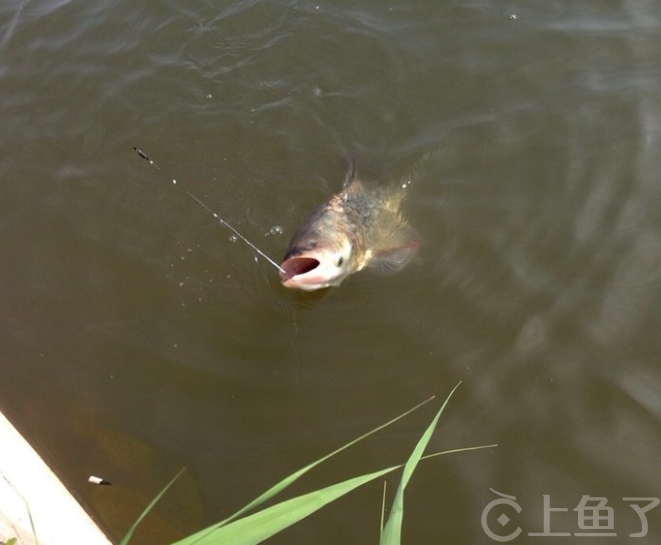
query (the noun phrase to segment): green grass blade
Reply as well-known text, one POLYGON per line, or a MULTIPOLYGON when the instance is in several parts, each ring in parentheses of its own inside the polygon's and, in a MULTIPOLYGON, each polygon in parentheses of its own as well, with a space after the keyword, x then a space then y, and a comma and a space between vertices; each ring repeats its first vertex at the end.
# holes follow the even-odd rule
POLYGON ((383 531, 385 518, 385 508, 387 492, 387 481, 384 481, 382 500, 381 513, 380 529, 379 530, 380 534, 383 531))
POLYGON ((332 452, 315 461, 285 478, 229 517, 194 535, 202 538, 205 532, 209 532, 221 527, 242 516, 246 513, 258 507, 278 494, 288 487, 306 473, 318 465, 368 437, 389 426, 418 409, 435 398, 435 395, 396 417, 353 440, 332 452))
POLYGON ((460 381, 453 389, 434 418, 432 422, 416 445, 404 468, 401 480, 393 502, 393 505, 386 524, 381 534, 380 545, 400 545, 404 506, 404 492, 417 465, 421 459, 442 414, 450 399, 461 383, 460 381))
POLYGON ((220 527, 214 526, 176 542, 171 545, 256 545, 305 518, 330 503, 361 486, 403 466, 397 465, 386 469, 356 477, 282 502, 220 527))
POLYGON ((145 509, 139 517, 134 523, 121 541, 120 541, 118 545, 126 545, 129 541, 133 535, 137 527, 140 523, 153 508, 156 504, 174 483, 181 475, 185 471, 185 467, 175 476, 161 491, 150 503, 145 509))
POLYGON ((459 453, 498 447, 498 444, 489 444, 491 445, 486 445, 469 447, 465 447, 438 452, 423 456, 420 460, 426 460, 440 456, 450 454, 459 453))

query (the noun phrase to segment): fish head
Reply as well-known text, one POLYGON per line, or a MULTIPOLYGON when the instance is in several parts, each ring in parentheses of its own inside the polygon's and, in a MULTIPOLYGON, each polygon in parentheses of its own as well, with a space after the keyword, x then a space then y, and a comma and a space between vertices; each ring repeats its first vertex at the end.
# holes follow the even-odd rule
POLYGON ((337 286, 348 276, 357 270, 351 264, 351 247, 346 239, 346 243, 340 247, 322 246, 313 249, 289 252, 280 266, 281 267, 280 276, 283 286, 308 291, 312 291, 333 286, 337 286))
POLYGON ((360 265, 354 241, 350 231, 344 228, 342 218, 333 217, 331 213, 322 217, 303 226, 294 237, 281 265, 280 277, 284 287, 312 291, 333 286, 337 286, 348 276, 360 269, 360 265))

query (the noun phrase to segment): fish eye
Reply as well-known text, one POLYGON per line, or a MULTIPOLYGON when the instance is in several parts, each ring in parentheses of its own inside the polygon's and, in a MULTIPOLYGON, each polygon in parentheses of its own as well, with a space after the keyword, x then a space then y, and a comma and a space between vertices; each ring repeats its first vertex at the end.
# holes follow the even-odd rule
POLYGON ((340 256, 337 261, 337 265, 338 267, 342 265, 344 261, 344 258, 341 256, 340 256))

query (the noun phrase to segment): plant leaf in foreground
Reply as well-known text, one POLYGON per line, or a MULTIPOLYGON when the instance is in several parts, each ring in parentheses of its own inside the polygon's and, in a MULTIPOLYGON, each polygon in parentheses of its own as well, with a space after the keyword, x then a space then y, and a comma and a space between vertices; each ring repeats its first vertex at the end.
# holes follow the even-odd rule
POLYGON ((161 491, 150 503, 145 509, 139 517, 134 523, 123 538, 118 545, 125 545, 128 543, 136 529, 139 524, 152 509, 155 505, 167 491, 181 475, 185 470, 183 467, 173 478, 161 491))
POLYGON ((273 486, 254 500, 229 517, 193 535, 202 538, 205 534, 223 526, 238 518, 249 511, 254 509, 269 500, 292 484, 306 473, 318 465, 366 438, 387 427, 410 414, 435 398, 435 395, 426 400, 385 423, 379 426, 315 461, 290 475, 273 486))
MULTIPOLYGON (((419 442, 405 465, 398 465, 379 471, 355 477, 319 490, 284 501, 234 521, 248 510, 253 509, 284 489, 305 473, 327 459, 409 414, 429 400, 419 405, 294 473, 268 490, 252 502, 227 519, 176 542, 171 545, 256 545, 294 524, 342 496, 371 481, 397 469, 405 467, 387 524, 383 528, 383 506, 381 526, 381 545, 399 545, 403 513, 403 500, 404 490, 419 460, 447 454, 487 448, 498 445, 492 445, 455 449, 422 456, 441 415, 454 391, 458 388, 459 383, 449 395, 443 405, 419 442)), ((149 505, 131 528, 119 545, 126 545, 140 522, 181 474, 180 471, 149 505)))
POLYGON ((401 531, 403 518, 404 500, 404 491, 417 465, 421 459, 442 414, 450 399, 461 383, 460 381, 450 393, 434 418, 432 422, 416 445, 404 468, 401 480, 385 527, 381 532, 380 545, 400 545, 401 539, 401 531))
MULTIPOLYGON (((404 467, 404 463, 377 472, 356 477, 345 481, 277 504, 253 514, 219 527, 214 525, 179 541, 170 545, 255 545, 283 530, 313 513, 331 502, 361 486, 388 473, 404 467)), ((468 447, 433 453, 422 458, 425 459, 455 453, 492 447, 497 445, 468 447)))
POLYGON ((199 533, 179 541, 171 545, 255 545, 269 538, 306 517, 342 496, 371 481, 403 466, 399 465, 372 473, 363 475, 284 501, 253 514, 220 527, 213 527, 199 533))

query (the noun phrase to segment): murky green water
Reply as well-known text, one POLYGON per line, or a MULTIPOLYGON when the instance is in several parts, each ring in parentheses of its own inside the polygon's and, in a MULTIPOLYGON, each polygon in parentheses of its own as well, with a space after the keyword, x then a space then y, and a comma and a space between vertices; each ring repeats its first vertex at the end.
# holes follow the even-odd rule
MULTIPOLYGON (((433 450, 496 442, 498 449, 428 461, 417 472, 407 493, 406 543, 491 544, 479 520, 496 491, 516 497, 523 512, 500 506, 489 514, 490 527, 501 535, 523 528, 513 543, 555 543, 559 538, 527 535, 544 532, 543 495, 550 496, 551 515, 549 532, 568 532, 562 543, 584 543, 577 507, 584 495, 607 498, 617 542, 658 543, 661 538, 661 506, 648 512, 649 533, 634 539, 642 524, 626 498, 659 496, 661 481, 661 185, 661 4, 652 1, 500 2, 493 0, 404 2, 129 1, 5 0, 0 6, 0 407, 24 431, 110 535, 120 537, 145 504, 184 465, 189 470, 135 538, 137 544, 162 544, 228 515, 284 475, 435 393, 442 398, 460 379, 464 382, 433 441, 433 450), (211 216, 168 182, 173 177, 278 260, 306 214, 341 185, 345 151, 355 154, 359 169, 398 179, 426 152, 435 152, 407 198, 408 216, 423 240, 419 258, 397 277, 358 274, 324 297, 283 290, 275 270, 217 224, 211 216), (94 487, 85 481, 91 473, 112 480, 114 487, 94 487), (159 172, 133 153, 140 146, 162 168, 159 172), (512 520, 503 527, 497 522, 498 508, 512 520), (283 226, 283 236, 266 235, 273 226, 283 226)), ((284 544, 377 543, 381 483, 363 489, 272 540, 284 544)), ((430 406, 306 478, 297 492, 403 460, 434 413, 430 406)))

